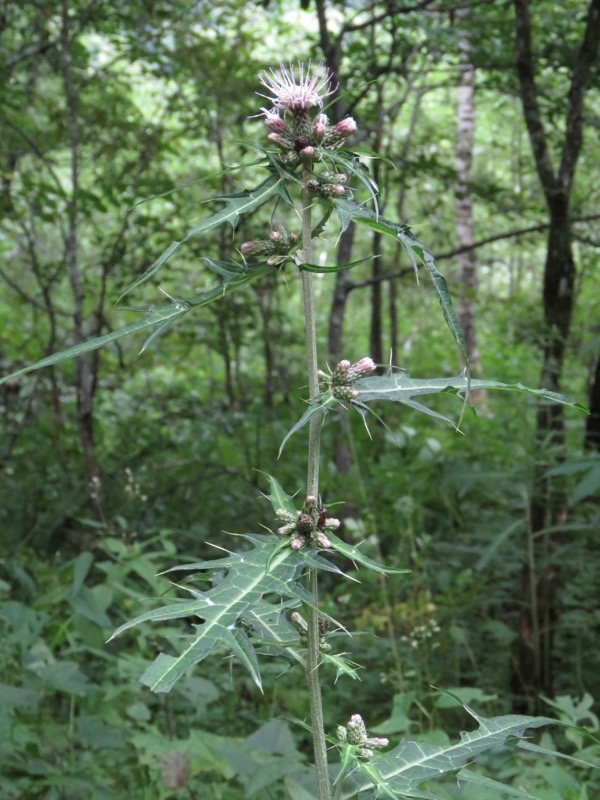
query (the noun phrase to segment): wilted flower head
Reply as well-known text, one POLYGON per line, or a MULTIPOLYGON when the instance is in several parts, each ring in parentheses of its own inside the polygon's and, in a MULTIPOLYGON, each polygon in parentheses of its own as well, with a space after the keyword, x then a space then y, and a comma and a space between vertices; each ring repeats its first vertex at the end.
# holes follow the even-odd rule
POLYGON ((296 68, 291 64, 287 67, 281 64, 279 69, 266 71, 259 75, 260 82, 272 95, 261 95, 271 101, 276 110, 288 111, 296 115, 305 115, 310 108, 317 107, 322 108, 324 98, 332 94, 330 87, 331 76, 327 69, 320 63, 314 67, 309 62, 306 67, 301 61, 296 68))

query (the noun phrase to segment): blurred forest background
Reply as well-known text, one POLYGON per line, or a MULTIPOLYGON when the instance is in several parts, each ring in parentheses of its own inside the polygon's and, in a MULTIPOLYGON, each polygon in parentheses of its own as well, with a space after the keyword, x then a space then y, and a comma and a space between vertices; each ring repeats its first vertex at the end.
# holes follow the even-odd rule
MULTIPOLYGON (((360 711, 373 732, 441 741, 469 725, 453 700, 431 688, 449 688, 484 714, 541 711, 598 731, 594 702, 600 697, 600 233, 600 80, 598 0, 398 0, 195 1, 3 0, 0 4, 0 369, 3 374, 135 320, 135 311, 114 308, 119 295, 165 248, 219 206, 208 198, 256 185, 256 174, 224 168, 253 161, 268 132, 260 118, 258 71, 301 59, 325 63, 341 86, 327 112, 336 120, 352 114, 359 126, 352 144, 383 156, 366 162, 381 187, 382 215, 407 222, 434 255, 449 283, 478 376, 558 390, 593 409, 590 416, 509 393, 478 394, 458 433, 449 425, 405 407, 384 410, 388 429, 374 424, 370 440, 358 415, 326 419, 322 485, 347 538, 390 566, 411 569, 410 574, 383 581, 360 571, 361 584, 325 578, 324 607, 357 635, 342 645, 363 668, 360 682, 324 675, 328 729, 360 711)), ((237 533, 274 527, 260 470, 274 474, 289 494, 303 489, 306 432, 297 433, 277 462, 278 444, 305 409, 305 369, 299 277, 290 268, 186 317, 140 354, 143 338, 130 337, 72 362, 9 380, 0 387, 0 757, 2 798, 303 798, 289 787, 310 752, 304 731, 283 721, 308 713, 303 678, 267 663, 264 696, 237 667, 215 656, 168 696, 153 696, 137 679, 159 648, 161 629, 150 625, 106 646, 111 630, 172 589, 160 572, 187 559, 210 558, 237 533)), ((353 226, 340 238, 334 227, 315 244, 321 263, 344 263, 380 253, 380 259, 317 281, 322 366, 369 355, 423 377, 459 374, 462 365, 426 275, 418 281, 399 245, 353 226)), ((263 236, 270 214, 263 208, 240 224, 185 243, 166 271, 122 302, 134 308, 196 293, 210 285, 202 257, 234 258, 242 241, 263 236)), ((495 776, 549 800, 585 800, 600 796, 600 779, 585 767, 499 754, 489 761, 495 776)), ((594 749, 578 732, 549 732, 544 742, 589 757, 594 749)), ((498 800, 498 793, 447 787, 448 797, 498 800)), ((430 408, 459 416, 460 403, 442 394, 430 408)))

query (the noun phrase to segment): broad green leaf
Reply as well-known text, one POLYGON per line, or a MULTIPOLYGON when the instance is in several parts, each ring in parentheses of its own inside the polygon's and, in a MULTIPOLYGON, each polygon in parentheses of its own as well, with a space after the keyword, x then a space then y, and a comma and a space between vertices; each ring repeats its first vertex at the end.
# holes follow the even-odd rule
POLYGON ((393 237, 402 244, 409 257, 413 266, 416 270, 420 260, 431 276, 447 324, 467 364, 468 356, 464 336, 453 307, 449 291, 445 280, 438 270, 434 257, 415 237, 408 226, 386 220, 364 206, 356 203, 352 200, 344 197, 331 200, 336 208, 341 225, 345 229, 351 220, 393 237))
POLYGON ((172 242, 149 268, 140 276, 121 294, 119 301, 129 293, 155 275, 164 264, 168 262, 181 245, 193 237, 205 232, 226 222, 235 227, 242 215, 252 212, 272 197, 278 195, 290 203, 283 177, 271 174, 263 182, 253 189, 226 196, 222 196, 215 198, 225 203, 225 208, 210 216, 190 230, 181 240, 172 242))
MULTIPOLYGON (((193 625, 194 633, 182 633, 174 641, 184 643, 177 657, 161 653, 141 679, 155 692, 168 692, 184 673, 211 653, 216 646, 224 646, 231 650, 248 670, 256 684, 260 686, 258 663, 250 642, 243 629, 245 625, 253 628, 257 623, 255 611, 258 607, 264 622, 267 601, 265 595, 304 600, 311 598, 298 580, 303 568, 302 554, 289 548, 282 549, 272 537, 245 535, 246 539, 252 542, 253 549, 239 553, 231 553, 225 558, 185 566, 180 569, 191 570, 224 569, 227 573, 214 587, 204 593, 185 586, 194 597, 190 600, 181 601, 145 613, 121 625, 110 638, 115 637, 144 621, 164 622, 189 618, 200 618, 204 622, 193 625), (273 558, 273 547, 279 548, 273 558)), ((278 620, 285 606, 274 602, 269 626, 262 624, 261 631, 263 639, 270 629, 276 632, 272 644, 280 642, 280 628, 278 620)))
POLYGON ((179 302, 160 307, 152 311, 144 317, 125 327, 76 345, 44 358, 25 367, 0 378, 0 384, 10 379, 44 367, 53 365, 85 354, 126 336, 168 322, 172 322, 186 314, 190 309, 189 304, 179 302))
POLYGON ((351 779, 352 785, 341 793, 342 800, 358 797, 370 798, 381 797, 399 798, 438 797, 428 789, 424 791, 419 788, 423 783, 452 774, 456 775, 458 781, 464 780, 469 782, 492 785, 516 796, 536 800, 526 792, 521 792, 494 782, 486 784, 488 780, 462 768, 490 749, 505 746, 508 740, 523 738, 527 729, 554 723, 550 718, 513 715, 502 716, 488 719, 481 717, 465 705, 465 707, 478 724, 477 730, 462 733, 459 743, 447 745, 435 745, 410 741, 403 741, 391 751, 384 753, 377 753, 367 762, 356 761, 355 774, 351 779), (355 777, 356 773, 362 773, 362 778, 355 777))

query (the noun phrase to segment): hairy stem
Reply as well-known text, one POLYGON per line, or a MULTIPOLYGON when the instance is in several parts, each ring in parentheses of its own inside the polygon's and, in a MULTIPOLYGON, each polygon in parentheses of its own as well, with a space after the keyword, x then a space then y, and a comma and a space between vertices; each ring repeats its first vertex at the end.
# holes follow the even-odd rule
MULTIPOLYGON (((331 800, 331 789, 329 777, 319 672, 318 585, 318 572, 310 569, 308 577, 309 589, 314 599, 314 604, 308 609, 308 652, 306 668, 313 736, 319 800, 331 800)), ((302 272, 309 395, 311 401, 318 395, 318 370, 315 311, 313 277, 309 272, 302 272)), ((309 432, 307 478, 307 494, 318 498, 321 414, 316 414, 310 419, 309 432)), ((312 259, 312 237, 311 210, 312 200, 306 185, 312 171, 306 169, 304 176, 304 188, 302 202, 302 215, 303 229, 302 236, 303 260, 310 263, 312 259)))

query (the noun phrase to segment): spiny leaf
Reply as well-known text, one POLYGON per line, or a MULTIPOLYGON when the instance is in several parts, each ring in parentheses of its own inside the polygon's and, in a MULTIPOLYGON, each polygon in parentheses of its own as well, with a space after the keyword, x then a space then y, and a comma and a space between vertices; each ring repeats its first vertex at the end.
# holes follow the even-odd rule
POLYGON ((282 509, 292 514, 296 514, 297 512, 295 505, 292 499, 283 489, 277 480, 272 476, 265 473, 270 485, 271 494, 266 496, 271 503, 273 510, 276 511, 282 509))
POLYGON ((240 267, 216 286, 189 299, 177 299, 171 304, 154 309, 150 308, 146 316, 129 325, 61 351, 1 377, 0 384, 8 380, 35 370, 71 359, 100 348, 118 339, 149 328, 155 329, 142 346, 141 352, 145 351, 154 340, 164 333, 169 326, 192 309, 204 306, 260 278, 275 269, 272 265, 260 264, 250 267, 240 267))
MULTIPOLYGON (((479 726, 476 730, 462 733, 459 743, 448 745, 435 745, 405 740, 388 753, 377 753, 367 762, 356 761, 355 772, 363 774, 363 779, 353 776, 349 781, 352 785, 341 794, 342 800, 357 797, 372 798, 386 796, 391 798, 420 797, 438 798, 436 794, 423 793, 419 788, 422 783, 451 774, 457 774, 459 779, 482 784, 488 780, 468 771, 463 771, 463 766, 491 748, 504 746, 511 737, 522 738, 528 728, 536 728, 553 722, 550 718, 513 715, 502 716, 488 719, 481 717, 465 706, 466 710, 474 717, 479 726)), ((529 800, 535 800, 531 795, 502 786, 503 790, 529 800)), ((502 785, 492 783, 497 787, 502 785)))
POLYGON ((129 286, 121 295, 118 302, 130 292, 155 275, 164 264, 168 262, 180 246, 196 235, 203 233, 226 222, 235 228, 241 216, 253 211, 273 196, 278 195, 284 198, 287 202, 291 202, 282 177, 271 173, 263 182, 253 189, 230 195, 215 198, 225 203, 225 208, 210 216, 194 227, 180 240, 172 242, 151 266, 129 286))
MULTIPOLYGON (((202 592, 187 588, 194 598, 149 611, 121 625, 110 638, 115 637, 144 621, 163 622, 198 617, 204 620, 202 624, 194 625, 194 633, 177 637, 176 641, 184 643, 182 651, 175 657, 161 653, 154 665, 145 673, 144 681, 155 692, 168 692, 186 671, 209 655, 216 646, 227 646, 249 671, 254 681, 260 686, 260 675, 251 644, 243 631, 243 625, 256 625, 256 619, 253 610, 259 607, 264 615, 265 595, 274 594, 279 597, 306 600, 311 598, 298 581, 303 565, 302 554, 289 548, 282 549, 272 537, 250 535, 245 537, 254 543, 253 549, 239 554, 233 553, 214 562, 200 562, 183 569, 226 569, 226 575, 210 591, 202 592), (273 558, 273 546, 279 549, 273 558)), ((273 621, 281 614, 283 606, 273 605, 273 621)), ((263 627, 263 636, 268 629, 263 627)))
MULTIPOLYGON (((376 210, 373 214, 374 219, 379 218, 377 202, 379 190, 377 184, 371 177, 368 169, 360 160, 356 155, 349 151, 343 150, 339 150, 334 152, 327 150, 322 151, 323 160, 331 163, 333 168, 342 171, 348 172, 360 181, 367 190, 374 205, 376 210)), ((338 201, 334 201, 336 206, 338 201)))
POLYGON ((463 375, 447 378, 413 379, 406 371, 395 371, 383 376, 363 377, 352 386, 358 392, 357 399, 364 403, 380 400, 385 400, 404 403, 415 396, 431 394, 448 393, 464 396, 468 390, 483 389, 496 389, 533 395, 549 402, 570 406, 587 411, 584 405, 570 401, 562 395, 543 389, 531 389, 520 383, 508 384, 498 381, 489 380, 469 379, 463 375))
POLYGON ((173 322, 187 313, 190 309, 190 304, 183 302, 176 302, 153 310, 143 318, 120 329, 73 346, 35 362, 0 378, 0 385, 8 380, 44 367, 54 365, 69 359, 77 357, 100 348, 114 341, 142 330, 156 326, 164 326, 173 322))
POLYGON ((460 349, 466 364, 469 362, 465 339, 454 310, 446 282, 438 270, 434 257, 415 237, 408 226, 386 220, 364 206, 356 203, 350 199, 342 197, 331 200, 336 208, 341 225, 345 229, 351 220, 393 237, 403 245, 415 269, 418 267, 417 259, 421 261, 431 276, 447 324, 460 349))
POLYGON ((281 456, 287 442, 292 435, 306 425, 314 414, 321 412, 326 413, 332 407, 339 405, 339 401, 328 393, 318 397, 314 402, 310 404, 305 412, 300 419, 292 427, 286 434, 280 446, 278 458, 281 456))
POLYGON ((404 574, 410 572, 410 570, 386 567, 364 555, 357 546, 348 544, 331 533, 327 531, 327 536, 331 543, 333 549, 345 556, 349 559, 382 574, 404 574))

